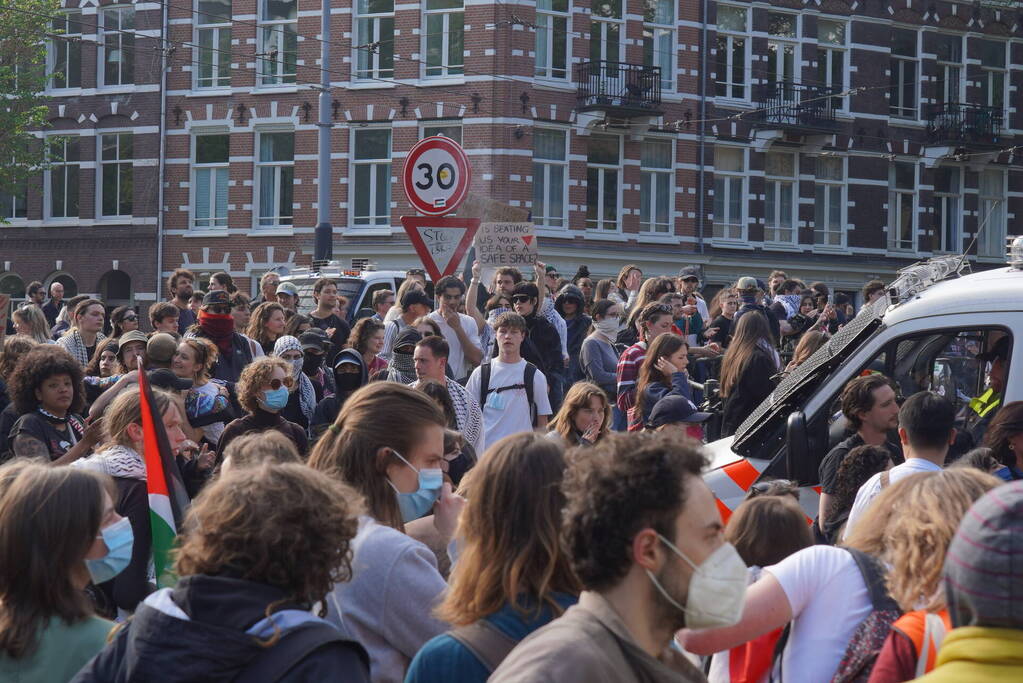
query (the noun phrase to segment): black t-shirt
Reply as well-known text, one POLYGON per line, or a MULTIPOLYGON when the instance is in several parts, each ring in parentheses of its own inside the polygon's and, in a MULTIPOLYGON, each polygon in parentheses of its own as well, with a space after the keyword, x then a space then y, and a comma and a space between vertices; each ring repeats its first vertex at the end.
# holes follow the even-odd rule
POLYGON ((179 308, 178 323, 178 330, 179 334, 184 335, 189 328, 197 323, 197 316, 192 310, 187 307, 183 309, 179 308))
POLYGON ((94 345, 86 347, 86 351, 87 357, 90 361, 93 357, 97 346, 95 343, 94 345))
POLYGON ((719 315, 706 327, 711 328, 717 328, 717 332, 708 340, 719 343, 722 347, 727 347, 731 328, 732 320, 723 315, 719 315))
MULTIPOLYGON (((834 496, 838 469, 845 456, 853 449, 865 443, 857 432, 836 445, 825 457, 819 466, 819 475, 822 492, 834 496)), ((894 442, 888 440, 884 445, 891 455, 893 461, 897 464, 903 461, 903 456, 901 446, 894 442)))
POLYGON ((310 319, 314 327, 325 331, 330 328, 334 328, 334 333, 330 340, 333 346, 326 360, 327 367, 332 367, 334 357, 342 350, 343 350, 351 331, 350 325, 336 315, 332 314, 326 318, 318 318, 311 314, 310 319))
POLYGON ((14 424, 10 432, 10 445, 13 451, 14 441, 18 435, 25 434, 33 437, 46 445, 49 451, 51 460, 55 460, 62 456, 84 437, 85 427, 84 419, 76 415, 71 415, 66 430, 58 430, 53 422, 35 411, 21 416, 14 424))

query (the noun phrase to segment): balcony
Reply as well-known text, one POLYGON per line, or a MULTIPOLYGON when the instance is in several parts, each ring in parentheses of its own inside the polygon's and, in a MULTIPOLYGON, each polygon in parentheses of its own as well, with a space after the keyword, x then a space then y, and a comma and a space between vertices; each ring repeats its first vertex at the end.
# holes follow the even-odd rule
POLYGON ((661 93, 661 75, 659 67, 606 61, 591 61, 580 64, 576 69, 577 99, 576 110, 581 111, 602 111, 608 116, 624 117, 655 116, 660 115, 661 93))
POLYGON ((764 85, 757 101, 757 109, 751 117, 757 128, 781 130, 801 133, 834 132, 836 125, 836 111, 841 105, 840 89, 827 86, 793 83, 788 80, 764 85))
POLYGON ((934 146, 963 146, 980 149, 999 147, 1003 144, 1001 133, 1003 122, 1003 111, 998 108, 962 103, 935 104, 929 108, 926 119, 927 125, 928 144, 934 146))

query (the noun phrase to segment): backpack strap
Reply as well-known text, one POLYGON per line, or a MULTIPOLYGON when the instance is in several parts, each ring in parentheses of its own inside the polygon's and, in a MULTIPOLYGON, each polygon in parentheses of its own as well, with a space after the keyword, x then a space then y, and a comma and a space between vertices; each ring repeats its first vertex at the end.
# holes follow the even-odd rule
MULTIPOLYGON (((278 681, 306 657, 323 646, 336 642, 346 643, 350 647, 357 644, 347 640, 339 630, 328 623, 308 623, 283 635, 277 643, 265 649, 255 656, 249 663, 234 679, 235 683, 257 683, 278 681)), ((359 646, 359 654, 368 671, 368 659, 363 649, 359 646)))
POLYGON ((537 414, 534 398, 534 378, 538 368, 527 360, 524 372, 524 380, 526 396, 530 411, 531 420, 534 427, 536 426, 536 420, 537 414))
POLYGON ((885 470, 881 472, 879 481, 880 483, 880 489, 883 490, 890 485, 890 477, 889 470, 885 470))
POLYGON ((484 619, 480 619, 474 623, 454 629, 447 634, 466 647, 487 669, 489 673, 493 672, 519 642, 499 630, 484 619))
POLYGON ((481 410, 485 405, 489 389, 489 385, 492 367, 491 367, 490 363, 485 363, 480 366, 481 377, 480 378, 480 404, 481 410))
POLYGON ((897 603, 890 597, 885 584, 885 571, 878 560, 863 552, 853 548, 846 547, 845 550, 851 554, 861 574, 869 593, 873 611, 892 610, 901 612, 897 603))

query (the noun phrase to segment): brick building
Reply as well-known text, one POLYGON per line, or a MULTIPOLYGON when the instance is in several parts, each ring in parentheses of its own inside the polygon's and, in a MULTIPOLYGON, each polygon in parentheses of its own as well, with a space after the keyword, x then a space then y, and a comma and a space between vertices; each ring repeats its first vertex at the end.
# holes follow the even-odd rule
MULTIPOLYGON (((441 133, 462 141, 474 166, 472 192, 532 210, 544 258, 569 274, 582 262, 597 276, 613 275, 626 259, 652 274, 701 263, 711 285, 778 268, 846 290, 930 254, 962 250, 986 224, 974 250, 979 265, 1001 262, 1004 238, 1023 211, 1022 154, 1005 151, 1022 143, 1023 13, 1010 1, 893 3, 886 0, 646 1, 489 3, 442 0, 395 4, 392 0, 335 0, 331 11, 332 199, 335 259, 370 259, 383 267, 405 267, 416 260, 398 218, 411 213, 398 181, 405 153, 422 136, 441 133)), ((182 0, 135 5, 140 44, 149 43, 167 62, 165 102, 160 101, 158 69, 130 95, 105 95, 103 88, 53 94, 78 129, 115 128, 110 116, 131 120, 147 166, 134 163, 136 190, 162 163, 164 186, 138 195, 122 249, 149 252, 135 264, 148 292, 159 260, 164 274, 181 263, 207 274, 224 268, 252 292, 262 271, 309 263, 316 215, 316 161, 321 5, 312 0, 182 0), (161 10, 167 10, 166 41, 157 35, 161 10), (162 190, 163 214, 151 209, 162 190), (160 254, 152 254, 158 229, 160 254), (160 130, 166 154, 159 159, 160 130)), ((43 212, 48 190, 28 195, 28 215, 2 232, 39 241, 39 258, 57 253, 43 212)), ((34 256, 18 243, 7 271, 33 273, 34 256)), ((109 255, 82 247, 83 269, 105 268, 109 255)), ((90 166, 83 155, 80 183, 83 200, 91 191, 90 166)), ((88 42, 83 34, 83 78, 96 71, 88 42)), ((90 3, 82 22, 98 12, 90 3)))

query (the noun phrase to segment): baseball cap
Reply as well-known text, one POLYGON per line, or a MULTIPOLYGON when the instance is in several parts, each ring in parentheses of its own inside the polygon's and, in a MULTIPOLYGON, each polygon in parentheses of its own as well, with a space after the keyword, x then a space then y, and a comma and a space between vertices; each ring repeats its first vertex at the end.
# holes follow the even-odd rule
POLYGON ((408 327, 400 332, 396 337, 393 344, 393 349, 398 350, 396 349, 408 346, 413 346, 419 342, 422 338, 422 334, 412 327, 408 327))
POLYGON ((987 351, 977 354, 976 358, 983 362, 989 362, 998 358, 1004 360, 1008 359, 1010 340, 1009 336, 1003 336, 987 351))
POLYGON ((758 290, 763 291, 763 289, 754 277, 746 276, 739 278, 736 284, 736 289, 748 291, 753 290, 758 290))
POLYGON ((552 273, 557 274, 558 270, 555 266, 551 264, 547 264, 545 268, 545 270, 546 274, 550 274, 552 273))
POLYGON ((698 411, 695 405, 683 396, 666 396, 656 403, 646 426, 650 428, 655 428, 669 424, 680 423, 701 423, 712 417, 711 413, 698 411))
POLYGON ((421 304, 430 308, 432 307, 432 303, 429 297, 421 290, 413 288, 406 292, 403 296, 400 303, 403 309, 415 304, 421 304))
POLYGON ((276 294, 280 294, 283 293, 289 296, 294 297, 298 297, 298 292, 297 288, 293 283, 289 282, 281 282, 276 289, 276 294))
POLYGON ((173 357, 177 349, 178 343, 170 334, 161 332, 153 335, 148 339, 146 354, 149 359, 158 362, 169 362, 173 357))
POLYGON ((301 334, 298 338, 303 350, 315 349, 316 350, 324 351, 331 345, 324 330, 317 328, 311 328, 301 334))
POLYGON ((164 368, 160 368, 147 372, 147 376, 153 386, 164 389, 179 391, 191 389, 193 385, 193 381, 189 379, 177 377, 171 370, 164 368))
POLYGON ((228 292, 221 290, 206 293, 201 304, 204 307, 214 305, 225 305, 230 306, 230 296, 228 292))
POLYGON ((130 342, 140 342, 148 347, 149 338, 143 333, 137 330, 134 330, 121 335, 118 340, 118 346, 121 347, 130 342))
POLYGON ((684 267, 679 270, 678 277, 680 279, 696 278, 698 281, 700 277, 699 267, 690 265, 684 267))

